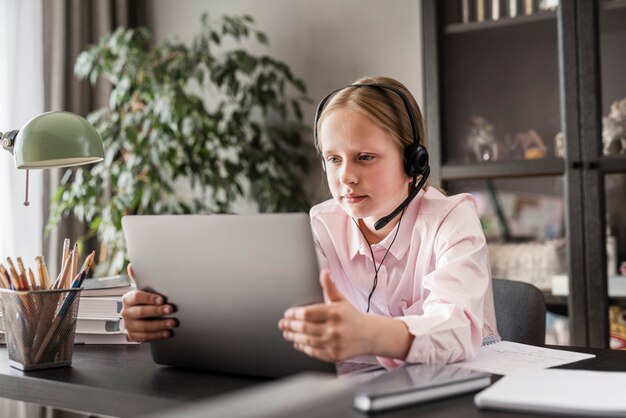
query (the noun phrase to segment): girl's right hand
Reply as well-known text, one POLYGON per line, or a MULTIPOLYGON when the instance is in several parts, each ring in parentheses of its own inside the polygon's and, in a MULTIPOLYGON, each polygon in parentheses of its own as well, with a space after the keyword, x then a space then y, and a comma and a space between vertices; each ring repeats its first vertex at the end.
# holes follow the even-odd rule
MULTIPOLYGON (((139 290, 134 290, 125 294, 122 299, 123 307, 121 313, 130 340, 138 342, 143 342, 168 338, 172 336, 172 329, 176 327, 176 319, 162 317, 172 314, 174 310, 172 305, 164 303, 163 296, 150 292, 139 290)), ((129 264, 128 272, 131 278, 135 278, 131 267, 129 264)))

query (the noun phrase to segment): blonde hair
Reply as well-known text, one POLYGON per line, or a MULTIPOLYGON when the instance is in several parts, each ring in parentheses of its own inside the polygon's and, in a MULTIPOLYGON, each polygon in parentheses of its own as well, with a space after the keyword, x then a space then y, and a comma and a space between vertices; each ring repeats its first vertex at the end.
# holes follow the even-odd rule
MULTIPOLYGON (((393 91, 383 88, 375 88, 353 87, 347 86, 331 97, 321 113, 314 128, 318 134, 326 116, 339 109, 344 109, 357 112, 367 117, 375 124, 389 134, 404 155, 404 149, 415 141, 409 115, 407 113, 406 107, 401 97, 393 91)), ((362 77, 351 84, 380 84, 389 85, 401 91, 407 98, 415 115, 419 137, 419 144, 426 147, 424 121, 419 107, 415 99, 408 89, 400 81, 387 77, 378 76, 374 77, 362 77)), ((322 154, 321 143, 319 137, 315 144, 318 153, 322 154)))
MULTIPOLYGON (((404 103, 399 95, 389 89, 379 88, 367 88, 347 86, 331 97, 321 113, 315 127, 318 133, 326 116, 336 110, 345 109, 361 113, 382 129, 389 133, 401 150, 414 143, 411 124, 404 103)), ((381 84, 390 85, 401 91, 408 99, 416 118, 420 145, 426 147, 424 123, 419 106, 411 93, 403 84, 392 78, 378 76, 376 77, 362 77, 351 84, 381 84)), ((321 145, 319 140, 316 144, 317 151, 321 153, 321 145)))

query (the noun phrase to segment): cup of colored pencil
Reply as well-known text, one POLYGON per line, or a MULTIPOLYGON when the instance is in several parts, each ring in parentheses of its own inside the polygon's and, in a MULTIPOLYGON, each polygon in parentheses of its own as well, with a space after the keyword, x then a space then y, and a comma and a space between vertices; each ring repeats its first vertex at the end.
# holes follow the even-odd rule
POLYGON ((24 371, 71 365, 76 321, 82 283, 93 264, 95 256, 95 251, 86 257, 80 270, 78 270, 78 252, 76 244, 70 251, 70 242, 67 238, 64 243, 61 271, 54 281, 50 279, 44 257, 35 257, 36 275, 31 268, 27 269, 19 256, 15 264, 11 258, 7 258, 7 267, 0 263, 0 299, 10 366, 24 371))

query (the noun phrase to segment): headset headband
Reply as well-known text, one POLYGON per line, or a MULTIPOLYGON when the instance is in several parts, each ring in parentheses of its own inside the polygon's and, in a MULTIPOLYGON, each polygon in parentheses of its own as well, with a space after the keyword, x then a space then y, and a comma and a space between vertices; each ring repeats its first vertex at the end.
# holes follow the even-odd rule
POLYGON ((319 149, 318 143, 317 126, 323 110, 327 102, 337 93, 347 88, 354 87, 358 88, 363 87, 367 87, 376 88, 382 91, 385 89, 392 91, 400 97, 405 107, 407 113, 410 120, 414 143, 416 146, 419 145, 419 132, 417 124, 417 118, 408 98, 400 89, 390 84, 372 83, 356 83, 358 84, 353 84, 334 90, 321 100, 316 108, 314 124, 314 143, 316 148, 319 149))

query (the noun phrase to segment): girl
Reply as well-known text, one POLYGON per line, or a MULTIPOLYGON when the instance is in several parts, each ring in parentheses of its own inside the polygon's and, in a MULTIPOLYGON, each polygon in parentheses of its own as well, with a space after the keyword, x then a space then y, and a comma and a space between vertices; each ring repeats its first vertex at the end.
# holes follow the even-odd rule
POLYGON ((402 204, 416 187, 416 173, 410 169, 417 144, 424 146, 424 129, 420 111, 413 97, 401 83, 389 78, 364 78, 328 97, 321 103, 316 116, 316 146, 322 158, 332 199, 314 207, 309 211, 322 271, 320 279, 327 303, 288 309, 278 324, 285 338, 308 355, 329 361, 341 361, 365 354, 376 355, 382 364, 391 367, 397 364, 397 360, 420 363, 460 361, 475 356, 485 335, 497 337, 487 246, 472 197, 466 194, 448 197, 428 185, 403 208, 402 204), (374 226, 384 217, 392 219, 380 230, 374 226), (418 125, 412 131, 411 116, 418 125))
MULTIPOLYGON (((330 190, 333 198, 312 208, 310 215, 321 267, 320 279, 326 303, 288 309, 278 325, 286 339, 306 354, 328 361, 341 361, 363 355, 375 355, 384 366, 392 367, 403 361, 420 363, 461 361, 476 355, 484 336, 497 336, 487 247, 472 197, 466 194, 448 197, 432 187, 421 189, 416 180, 426 181, 428 171, 422 169, 422 154, 416 154, 417 144, 424 146, 423 120, 415 100, 402 84, 390 78, 376 77, 362 79, 324 99, 316 116, 316 146, 321 154, 330 190)), ((168 338, 176 322, 170 318, 147 320, 172 313, 172 305, 164 304, 162 296, 135 290, 125 295, 122 314, 131 339, 141 341, 168 338)))

